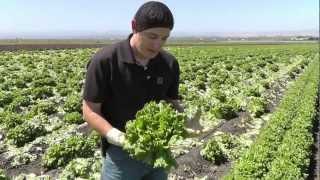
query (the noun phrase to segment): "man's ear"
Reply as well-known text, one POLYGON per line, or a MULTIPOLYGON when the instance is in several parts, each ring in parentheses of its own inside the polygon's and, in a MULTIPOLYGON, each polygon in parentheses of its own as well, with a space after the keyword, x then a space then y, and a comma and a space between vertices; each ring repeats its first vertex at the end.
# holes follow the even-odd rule
POLYGON ((134 18, 131 22, 132 31, 133 33, 137 33, 136 26, 136 21, 134 18))

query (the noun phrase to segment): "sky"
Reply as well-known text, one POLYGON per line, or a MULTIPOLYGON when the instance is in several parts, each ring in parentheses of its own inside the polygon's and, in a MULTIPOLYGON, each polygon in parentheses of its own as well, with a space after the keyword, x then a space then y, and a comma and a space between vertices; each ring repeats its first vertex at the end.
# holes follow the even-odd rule
MULTIPOLYGON (((172 10, 175 20, 175 27, 171 34, 194 34, 217 33, 239 33, 248 32, 252 33, 261 32, 298 31, 319 31, 319 0, 202 0, 194 1, 162 0, 172 10)), ((126 33, 131 31, 131 21, 137 9, 146 1, 142 0, 119 0, 115 1, 101 0, 38 0, 0 0, 0 38, 8 36, 49 35, 88 35, 112 33, 126 33)))

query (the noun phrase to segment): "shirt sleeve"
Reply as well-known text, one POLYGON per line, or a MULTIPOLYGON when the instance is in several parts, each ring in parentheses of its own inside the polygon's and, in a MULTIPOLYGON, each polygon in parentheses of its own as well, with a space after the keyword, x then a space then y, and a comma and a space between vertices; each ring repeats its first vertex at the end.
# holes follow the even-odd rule
POLYGON ((167 94, 167 98, 172 99, 180 99, 179 96, 179 82, 180 70, 178 62, 175 60, 172 66, 173 78, 173 80, 168 90, 167 94))
POLYGON ((101 103, 104 102, 107 96, 110 91, 109 85, 110 83, 110 67, 108 66, 107 59, 104 59, 100 57, 102 56, 95 55, 91 60, 88 65, 87 67, 87 71, 84 85, 83 98, 84 100, 97 103, 101 103))

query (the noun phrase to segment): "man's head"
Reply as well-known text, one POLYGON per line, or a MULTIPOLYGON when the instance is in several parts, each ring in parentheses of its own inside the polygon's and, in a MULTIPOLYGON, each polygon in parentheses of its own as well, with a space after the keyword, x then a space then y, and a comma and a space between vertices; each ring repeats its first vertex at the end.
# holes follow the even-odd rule
POLYGON ((169 36, 172 29, 174 25, 174 21, 173 16, 169 8, 163 3, 154 1, 151 1, 144 4, 140 7, 136 13, 132 22, 132 28, 134 36, 134 41, 133 45, 139 56, 143 59, 148 59, 152 58, 157 55, 166 41, 169 36))
POLYGON ((147 29, 152 28, 157 28, 161 27, 166 28, 172 30, 174 25, 174 21, 173 16, 169 8, 164 4, 160 2, 155 1, 151 1, 144 4, 139 8, 134 17, 134 23, 133 30, 137 32, 141 32, 147 29))

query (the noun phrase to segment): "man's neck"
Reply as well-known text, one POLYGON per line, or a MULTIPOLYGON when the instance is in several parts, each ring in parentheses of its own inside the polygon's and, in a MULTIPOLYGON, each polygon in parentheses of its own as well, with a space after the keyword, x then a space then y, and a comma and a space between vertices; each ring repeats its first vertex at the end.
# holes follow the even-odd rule
POLYGON ((136 64, 143 66, 147 66, 149 62, 149 59, 145 60, 140 60, 136 58, 136 64))
POLYGON ((130 40, 130 47, 132 48, 133 54, 134 57, 137 62, 137 64, 144 66, 146 66, 148 64, 149 60, 149 59, 146 58, 141 55, 137 49, 135 45, 135 38, 137 38, 133 35, 130 40))

